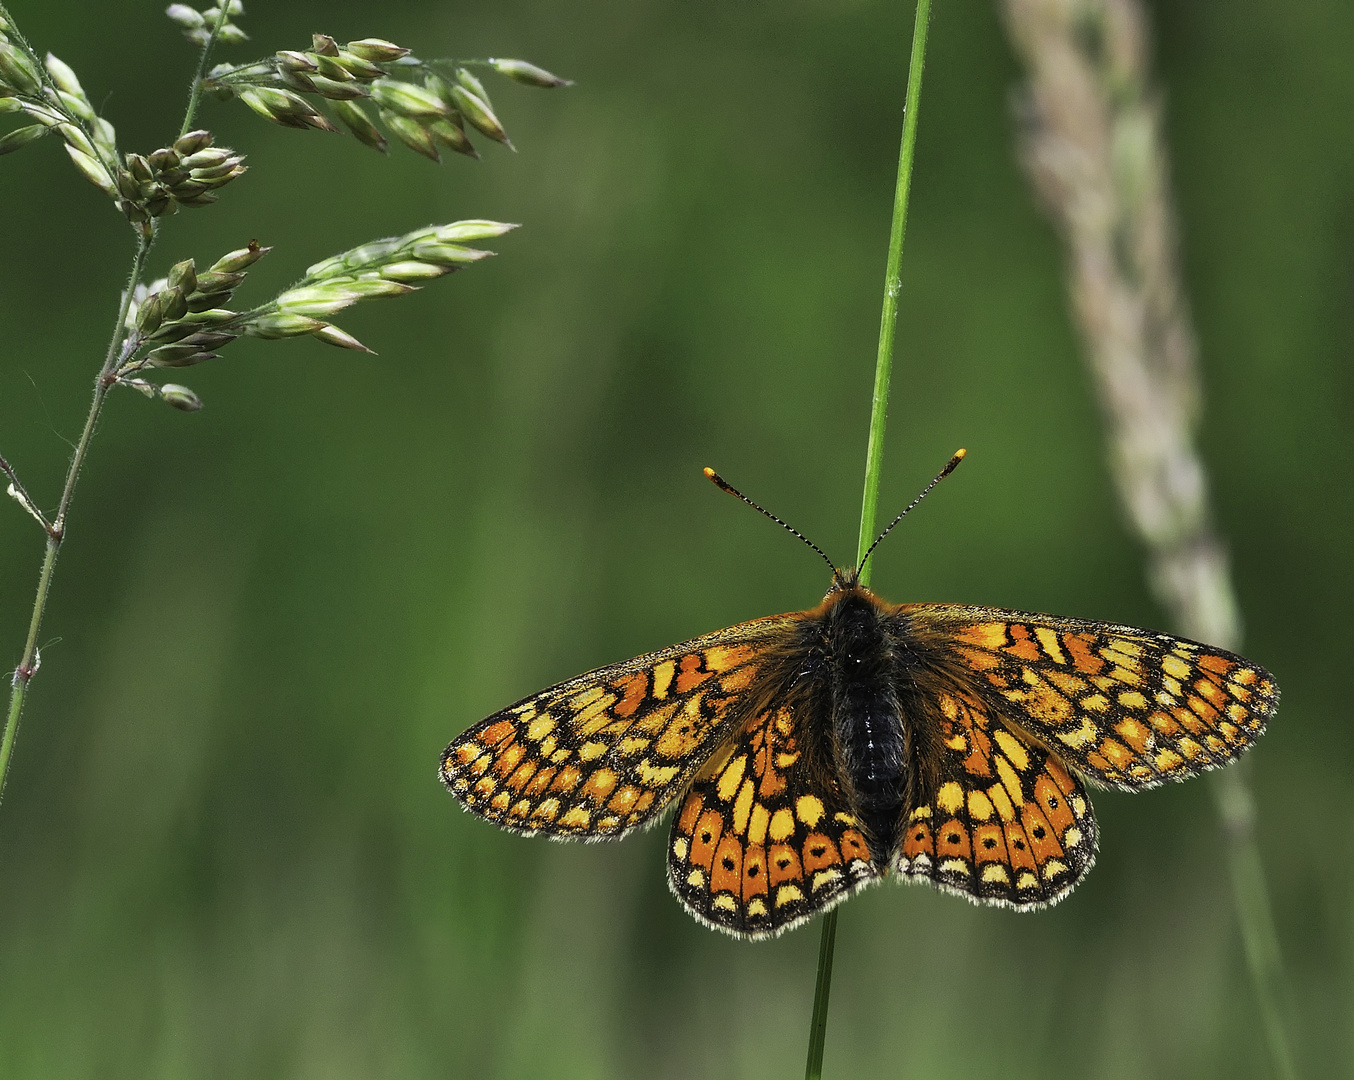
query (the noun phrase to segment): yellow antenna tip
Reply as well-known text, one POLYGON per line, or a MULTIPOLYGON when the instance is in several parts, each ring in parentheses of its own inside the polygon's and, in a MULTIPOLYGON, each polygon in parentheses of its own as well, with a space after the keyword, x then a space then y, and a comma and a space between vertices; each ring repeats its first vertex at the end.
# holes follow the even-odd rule
POLYGON ((963 448, 959 448, 953 456, 958 459, 963 459, 966 455, 967 451, 963 448))
POLYGON ((709 467, 705 467, 703 470, 705 476, 709 479, 714 480, 717 475, 713 469, 709 467))

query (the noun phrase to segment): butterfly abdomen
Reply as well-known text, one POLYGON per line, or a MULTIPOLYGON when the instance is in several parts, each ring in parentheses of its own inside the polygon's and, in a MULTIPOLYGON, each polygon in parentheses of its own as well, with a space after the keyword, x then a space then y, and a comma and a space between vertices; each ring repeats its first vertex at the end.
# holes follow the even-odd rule
POLYGON ((878 865, 886 865, 898 831, 903 796, 907 786, 908 751, 895 688, 897 659, 878 601, 861 589, 852 588, 825 611, 824 644, 831 675, 832 722, 844 771, 854 790, 858 812, 867 830, 874 859, 878 865))

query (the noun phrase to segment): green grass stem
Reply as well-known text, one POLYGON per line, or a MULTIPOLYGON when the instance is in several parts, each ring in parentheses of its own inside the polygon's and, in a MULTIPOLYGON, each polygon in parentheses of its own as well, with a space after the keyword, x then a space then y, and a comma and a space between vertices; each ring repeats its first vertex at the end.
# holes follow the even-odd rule
MULTIPOLYGON (((918 0, 917 4, 905 104, 905 110, 890 237, 873 394, 857 559, 858 566, 874 538, 897 315, 900 271, 916 139, 920 93, 931 6, 930 0, 918 0)), ((833 908, 823 920, 805 1079, 814 1080, 821 1078, 838 911, 833 908)), ((861 569, 860 584, 868 584, 870 566, 861 569)))

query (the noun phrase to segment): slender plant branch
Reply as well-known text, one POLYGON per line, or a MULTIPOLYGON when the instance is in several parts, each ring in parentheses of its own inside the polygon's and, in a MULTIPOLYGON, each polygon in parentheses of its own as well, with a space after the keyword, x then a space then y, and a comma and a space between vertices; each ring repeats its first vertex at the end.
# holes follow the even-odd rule
POLYGON ((180 138, 191 130, 201 98, 203 80, 207 70, 207 66, 212 50, 221 31, 228 21, 231 5, 230 0, 219 0, 218 9, 218 16, 208 38, 202 47, 197 68, 192 79, 189 100, 179 134, 180 138))
MULTIPOLYGON (((1202 396, 1193 332, 1178 268, 1167 153, 1150 74, 1148 21, 1141 0, 1086 0, 1074 6, 1031 0, 1003 0, 1008 31, 1030 74, 1019 107, 1026 169, 1066 243, 1073 317, 1085 344, 1083 352, 1104 409, 1112 470, 1127 516, 1145 546, 1149 583, 1182 634, 1232 649, 1240 646, 1241 618, 1222 542, 1212 522, 1207 475, 1194 438, 1202 396)), ((1239 928, 1275 1076, 1289 1080, 1297 1076, 1288 1032, 1291 1009, 1263 866, 1254 833, 1255 809, 1244 761, 1210 777, 1231 877, 1239 928)))
MULTIPOLYGON (((857 558, 858 568, 874 538, 897 314, 901 262, 914 157, 921 86, 930 16, 931 0, 918 0, 917 4, 905 104, 905 110, 890 237, 871 414, 857 558)), ((838 913, 835 908, 824 915, 806 1067, 806 1080, 817 1080, 821 1077, 838 913)), ((860 583, 867 586, 871 567, 860 567, 860 583)))
MULTIPOLYGON (((930 0, 918 0, 906 94, 905 111, 890 237, 872 405, 861 519, 858 542, 857 566, 874 539, 885 429, 900 285, 900 272, 918 120, 918 111, 930 13, 930 0)), ((860 584, 868 585, 871 570, 868 565, 861 568, 860 584)))
POLYGON ((56 516, 48 527, 46 548, 22 659, 13 674, 11 696, 3 736, 0 740, 0 798, 2 798, 10 760, 28 686, 39 667, 40 659, 37 642, 46 607, 56 559, 65 536, 67 519, 72 497, 107 395, 113 383, 111 374, 119 358, 119 348, 125 334, 125 322, 135 288, 139 281, 152 240, 151 235, 139 234, 131 270, 106 355, 95 382, 91 407, 68 469, 56 516))

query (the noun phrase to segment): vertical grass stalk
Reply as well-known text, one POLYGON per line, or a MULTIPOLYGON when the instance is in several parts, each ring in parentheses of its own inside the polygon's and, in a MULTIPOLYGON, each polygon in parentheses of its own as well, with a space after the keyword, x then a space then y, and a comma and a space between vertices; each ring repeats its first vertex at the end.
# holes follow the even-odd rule
MULTIPOLYGON (((857 558, 858 567, 874 538, 900 284, 900 271, 916 139, 920 93, 932 0, 917 0, 892 220, 872 402, 857 558)), ((806 1080, 821 1078, 838 912, 835 908, 824 915, 806 1069, 806 1080)), ((868 585, 869 565, 861 568, 860 584, 868 585)))
MULTIPOLYGON (((1234 650, 1241 647, 1242 624, 1224 544, 1213 522, 1207 472, 1195 439, 1203 398, 1193 329, 1179 269, 1167 145, 1162 129, 1161 98, 1151 78, 1149 21, 1143 0, 1081 0, 1076 4, 1051 4, 1038 0, 1002 0, 1007 31, 1028 73, 1016 107, 1025 168, 1065 243, 1072 314, 1105 418, 1111 468, 1128 520, 1144 546, 1149 583, 1181 635, 1234 650)), ((1247 778, 1249 759, 1210 776, 1231 874, 1237 921, 1275 1077, 1290 1080, 1297 1076, 1290 1034, 1293 1012, 1255 830, 1255 809, 1247 778)))

